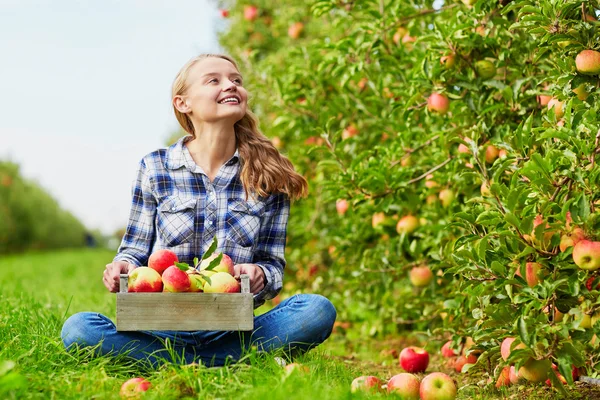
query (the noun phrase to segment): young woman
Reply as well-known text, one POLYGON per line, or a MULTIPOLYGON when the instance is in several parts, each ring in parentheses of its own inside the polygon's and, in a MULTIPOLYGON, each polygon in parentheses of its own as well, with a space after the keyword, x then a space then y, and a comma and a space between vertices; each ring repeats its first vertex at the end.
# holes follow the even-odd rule
MULTIPOLYGON (((290 202, 307 195, 307 182, 259 130, 257 119, 247 107, 248 95, 236 63, 226 55, 204 54, 191 59, 181 70, 173 83, 172 100, 176 118, 188 134, 170 147, 151 152, 140 161, 133 189, 133 200, 127 229, 113 262, 107 265, 103 275, 103 283, 111 293, 119 290, 119 273, 128 273, 138 266, 146 265, 150 254, 159 249, 168 248, 176 253, 180 261, 192 264, 193 257, 201 257, 216 235, 220 250, 234 259, 236 275, 249 274, 255 308, 277 295, 281 289, 285 264, 284 253, 290 202)), ((67 350, 74 346, 94 346, 99 354, 119 354, 156 364, 166 361, 191 363, 198 362, 215 366, 238 360, 246 349, 253 344, 260 351, 282 350, 292 354, 305 351, 323 342, 331 334, 337 311, 329 300, 320 295, 302 294, 290 297, 268 312, 255 318, 253 331, 199 331, 193 332, 159 331, 117 332, 112 320, 98 313, 84 312, 73 315, 64 324, 61 337, 67 350)))

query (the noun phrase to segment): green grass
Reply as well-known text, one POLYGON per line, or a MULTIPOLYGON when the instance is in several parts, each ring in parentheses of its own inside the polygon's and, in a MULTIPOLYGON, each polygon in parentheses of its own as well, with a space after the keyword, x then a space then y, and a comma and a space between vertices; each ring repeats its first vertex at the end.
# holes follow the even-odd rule
MULTIPOLYGON (((65 352, 60 339, 60 331, 65 318, 79 311, 96 311, 115 320, 116 298, 104 288, 101 277, 106 263, 112 259, 114 252, 101 250, 77 250, 46 253, 31 253, 3 257, 0 261, 0 399, 116 399, 122 382, 132 377, 143 376, 154 385, 143 397, 149 399, 232 399, 282 398, 291 399, 331 399, 390 398, 384 394, 350 394, 350 383, 356 376, 374 374, 385 380, 401 371, 395 359, 381 352, 393 348, 399 350, 407 344, 418 343, 414 337, 376 338, 361 337, 359 329, 337 332, 324 344, 295 360, 308 366, 310 373, 295 373, 287 377, 271 356, 250 352, 242 363, 220 368, 167 364, 154 371, 126 360, 107 357, 92 358, 87 350, 72 355, 65 352)), ((551 389, 542 386, 522 385, 501 393, 492 388, 484 388, 482 378, 459 375, 444 369, 442 361, 434 355, 429 371, 439 370, 449 373, 460 383, 459 399, 498 399, 507 396, 519 399, 553 399, 558 397, 551 389)), ((571 390, 569 398, 596 398, 593 389, 578 388, 571 390)), ((431 343, 428 348, 435 351, 439 346, 431 343)), ((262 312, 268 311, 268 307, 261 307, 262 312)))

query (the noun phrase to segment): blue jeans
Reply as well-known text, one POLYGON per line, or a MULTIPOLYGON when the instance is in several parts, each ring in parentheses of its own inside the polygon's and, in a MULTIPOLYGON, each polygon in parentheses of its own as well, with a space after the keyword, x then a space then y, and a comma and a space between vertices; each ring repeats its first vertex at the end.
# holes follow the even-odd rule
POLYGON ((231 361, 236 362, 250 346, 256 346, 258 352, 281 350, 291 355, 303 352, 325 341, 331 333, 336 317, 336 309, 326 297, 313 294, 298 294, 286 299, 267 313, 254 317, 254 331, 196 331, 192 332, 176 331, 126 331, 118 332, 114 323, 108 318, 98 313, 88 312, 75 313, 65 321, 61 334, 61 338, 66 348, 96 346, 96 355, 124 355, 133 359, 147 361, 154 367, 165 362, 183 363, 188 364, 195 362, 210 366, 221 366, 231 361))

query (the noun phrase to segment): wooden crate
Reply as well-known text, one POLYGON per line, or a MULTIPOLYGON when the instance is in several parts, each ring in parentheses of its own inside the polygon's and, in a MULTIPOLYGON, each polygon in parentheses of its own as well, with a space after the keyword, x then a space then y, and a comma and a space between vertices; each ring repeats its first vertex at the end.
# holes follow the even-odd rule
POLYGON ((117 295, 116 308, 116 321, 117 331, 162 330, 185 331, 210 330, 229 330, 248 331, 254 329, 253 296, 250 292, 249 277, 246 273, 241 276, 241 293, 169 293, 165 292, 155 293, 128 293, 128 274, 120 274, 120 291, 117 295))

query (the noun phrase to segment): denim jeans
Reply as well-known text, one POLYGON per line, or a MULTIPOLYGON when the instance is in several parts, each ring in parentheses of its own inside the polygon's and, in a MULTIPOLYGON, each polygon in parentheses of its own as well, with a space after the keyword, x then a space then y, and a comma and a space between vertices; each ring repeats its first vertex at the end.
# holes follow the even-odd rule
POLYGON ((114 323, 108 318, 98 313, 84 312, 74 314, 65 321, 61 334, 61 338, 66 348, 93 346, 99 345, 96 349, 98 355, 124 355, 133 359, 146 361, 154 366, 161 365, 164 361, 189 364, 195 362, 210 366, 220 366, 237 361, 250 346, 256 346, 258 352, 280 350, 292 355, 303 352, 325 341, 331 333, 336 317, 336 310, 330 301, 321 295, 309 294, 298 294, 286 299, 267 313, 254 317, 254 331, 195 331, 191 332, 177 331, 126 331, 118 332, 114 323))

